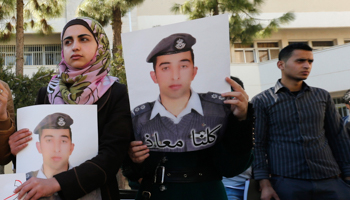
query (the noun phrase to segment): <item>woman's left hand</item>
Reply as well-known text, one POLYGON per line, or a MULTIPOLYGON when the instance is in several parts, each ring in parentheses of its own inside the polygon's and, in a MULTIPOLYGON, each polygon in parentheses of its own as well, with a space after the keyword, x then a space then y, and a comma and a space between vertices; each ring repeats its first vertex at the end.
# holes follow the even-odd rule
POLYGON ((14 193, 18 193, 18 199, 21 199, 27 192, 27 194, 24 199, 25 200, 36 200, 42 197, 48 197, 61 190, 60 186, 56 179, 55 178, 43 179, 32 177, 27 181, 22 184, 22 185, 15 189, 14 193))
POLYGON ((231 85, 234 90, 235 91, 224 93, 221 95, 224 97, 231 97, 231 98, 224 101, 225 104, 231 104, 231 109, 233 113, 237 118, 240 121, 245 120, 247 116, 248 104, 249 97, 242 87, 236 82, 233 80, 227 77, 224 79, 231 85))

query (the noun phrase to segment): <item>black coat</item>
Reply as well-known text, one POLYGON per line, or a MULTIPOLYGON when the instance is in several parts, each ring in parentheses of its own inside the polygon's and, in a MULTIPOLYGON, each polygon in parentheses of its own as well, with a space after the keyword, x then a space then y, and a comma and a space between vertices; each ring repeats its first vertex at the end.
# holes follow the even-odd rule
MULTIPOLYGON (((129 103, 126 86, 115 82, 110 89, 96 102, 98 109, 98 132, 99 146, 98 155, 86 161, 80 165, 72 169, 54 176, 61 186, 61 190, 59 194, 62 199, 70 200, 77 199, 94 190, 100 187, 101 191, 102 199, 119 199, 119 193, 116 175, 126 155, 130 141, 130 136, 133 134, 129 103)), ((47 95, 47 88, 43 87, 39 91, 36 104, 50 104, 47 95)))

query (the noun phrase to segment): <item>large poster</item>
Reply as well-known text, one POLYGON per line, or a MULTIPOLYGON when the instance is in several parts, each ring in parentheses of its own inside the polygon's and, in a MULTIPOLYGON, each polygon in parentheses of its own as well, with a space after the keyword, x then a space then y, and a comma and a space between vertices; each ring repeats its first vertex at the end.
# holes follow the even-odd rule
POLYGON ((133 114, 133 120, 135 139, 143 141, 151 151, 171 151, 178 152, 198 150, 212 146, 220 137, 225 126, 224 122, 229 112, 222 102, 226 99, 219 94, 230 91, 230 87, 224 78, 230 76, 230 56, 229 33, 228 15, 217 16, 201 19, 145 30, 122 34, 123 48, 131 110, 133 114))
POLYGON ((18 129, 27 128, 32 132, 32 139, 28 144, 17 156, 16 171, 20 173, 26 173, 28 178, 33 176, 41 178, 48 178, 54 176, 55 172, 67 170, 82 163, 83 162, 92 158, 97 155, 98 149, 97 107, 96 105, 37 105, 18 109, 17 114, 17 125, 18 129))

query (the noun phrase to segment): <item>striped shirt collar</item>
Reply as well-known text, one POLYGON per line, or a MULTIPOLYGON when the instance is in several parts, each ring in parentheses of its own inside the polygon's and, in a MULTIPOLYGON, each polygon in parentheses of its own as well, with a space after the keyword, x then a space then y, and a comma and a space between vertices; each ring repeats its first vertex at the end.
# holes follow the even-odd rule
MULTIPOLYGON (((275 85, 274 90, 275 95, 277 93, 284 88, 288 91, 290 90, 281 83, 281 79, 279 79, 275 85)), ((310 90, 310 88, 303 80, 302 89, 299 91, 310 90)))

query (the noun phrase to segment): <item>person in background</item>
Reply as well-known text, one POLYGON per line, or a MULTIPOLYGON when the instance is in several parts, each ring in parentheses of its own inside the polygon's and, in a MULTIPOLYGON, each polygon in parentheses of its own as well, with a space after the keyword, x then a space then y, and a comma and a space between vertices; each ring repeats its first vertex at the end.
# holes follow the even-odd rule
MULTIPOLYGON (((347 109, 348 109, 349 112, 350 110, 350 90, 349 90, 344 94, 343 99, 345 104, 347 109)), ((347 129, 349 134, 350 134, 350 115, 345 116, 343 117, 344 125, 347 129)))
MULTIPOLYGON (((222 181, 225 187, 226 192, 227 194, 228 200, 243 200, 244 196, 244 192, 245 184, 246 180, 250 178, 251 176, 251 167, 250 167, 242 173, 234 177, 230 178, 223 177, 223 179, 222 181)), ((244 89, 244 85, 242 81, 237 77, 235 77, 231 76, 230 78, 236 82, 244 89)), ((233 91, 233 89, 231 86, 231 90, 233 91)))
POLYGON ((277 66, 281 71, 282 77, 276 82, 275 86, 255 96, 252 100, 256 115, 255 130, 255 143, 254 152, 256 158, 253 163, 253 171, 255 179, 259 181, 262 200, 273 199, 280 200, 341 199, 350 199, 350 186, 343 181, 350 182, 350 140, 339 114, 330 95, 326 90, 309 86, 304 81, 309 77, 314 59, 312 49, 307 44, 297 43, 286 46, 280 51, 277 66))
MULTIPOLYGON (((102 26, 94 19, 84 17, 70 20, 65 26, 61 32, 62 60, 59 65, 59 74, 51 79, 47 87, 41 88, 38 94, 36 104, 81 104, 88 105, 93 104, 97 105, 98 127, 98 154, 94 157, 71 169, 57 174, 50 178, 44 179, 33 177, 24 183, 14 191, 18 194, 18 199, 22 198, 26 192, 26 199, 36 200, 42 197, 47 197, 57 193, 60 199, 71 200, 80 199, 86 195, 94 191, 98 194, 94 200, 109 199, 119 199, 119 193, 116 175, 123 161, 126 156, 132 133, 131 113, 129 107, 129 101, 126 86, 119 83, 117 78, 108 75, 111 54, 110 53, 110 44, 102 26)), ((31 133, 29 130, 22 130, 13 134, 9 141, 11 148, 11 152, 15 155, 24 148, 22 145, 28 142, 23 142, 26 137, 30 137, 31 133)))
POLYGON ((14 107, 13 103, 12 94, 8 84, 3 81, 0 80, 0 174, 4 173, 4 165, 8 164, 12 159, 13 158, 10 147, 8 143, 9 138, 15 131, 15 120, 14 107))

